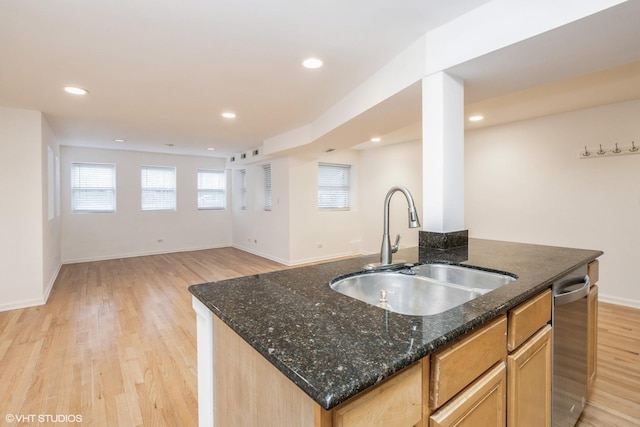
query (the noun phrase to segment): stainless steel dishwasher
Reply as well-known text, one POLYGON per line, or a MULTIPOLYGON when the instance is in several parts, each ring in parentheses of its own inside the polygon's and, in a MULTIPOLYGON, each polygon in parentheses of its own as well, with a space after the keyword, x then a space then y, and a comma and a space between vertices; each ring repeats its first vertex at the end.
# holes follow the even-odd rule
POLYGON ((587 317, 588 297, 590 282, 587 273, 587 264, 576 269, 553 284, 553 312, 552 316, 553 328, 553 368, 552 391, 552 427, 574 427, 586 404, 587 380, 587 317))

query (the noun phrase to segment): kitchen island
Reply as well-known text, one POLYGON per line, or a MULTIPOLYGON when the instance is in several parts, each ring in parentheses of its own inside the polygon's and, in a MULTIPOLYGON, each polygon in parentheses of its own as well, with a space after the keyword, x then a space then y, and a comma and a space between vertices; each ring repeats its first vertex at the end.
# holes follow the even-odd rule
MULTIPOLYGON (((554 281, 576 268, 595 259, 603 253, 596 251, 474 239, 469 239, 469 246, 464 248, 464 264, 516 274, 517 280, 452 309, 430 316, 410 316, 393 313, 335 292, 329 286, 331 279, 362 270, 365 264, 377 261, 377 255, 359 257, 193 286, 189 287, 198 317, 198 368, 200 425, 212 425, 214 400, 225 392, 216 387, 214 376, 221 376, 214 366, 218 354, 227 344, 217 341, 226 334, 237 336, 290 382, 316 405, 311 425, 322 426, 331 425, 329 411, 403 371, 453 342, 480 329, 515 307, 548 289, 554 281)), ((412 263, 449 260, 448 255, 438 251, 426 252, 413 248, 401 250, 393 257, 412 263)), ((253 399, 261 393, 267 395, 272 392, 262 384, 263 389, 251 391, 235 399, 253 399)))

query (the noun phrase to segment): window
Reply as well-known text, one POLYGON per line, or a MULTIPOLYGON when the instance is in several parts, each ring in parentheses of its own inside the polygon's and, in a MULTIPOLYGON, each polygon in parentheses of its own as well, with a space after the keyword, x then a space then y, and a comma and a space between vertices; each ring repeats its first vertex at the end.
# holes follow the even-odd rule
POLYGON ((244 170, 240 170, 240 209, 242 210, 246 210, 247 208, 247 173, 246 169, 242 169, 244 170))
POLYGON ((142 166, 141 171, 141 185, 142 193, 141 202, 143 211, 176 210, 176 167, 170 167, 142 166))
POLYGON ((271 165, 263 165, 265 181, 265 206, 263 210, 270 211, 272 207, 272 192, 271 169, 271 165))
POLYGON ((210 170, 198 169, 197 176, 198 202, 198 209, 202 210, 207 209, 226 209, 226 172, 223 170, 210 170))
POLYGON ((320 163, 318 173, 318 207, 321 209, 349 209, 350 205, 350 165, 330 164, 320 163))
POLYGON ((85 212, 88 213, 106 213, 115 212, 116 204, 116 196, 115 198, 116 187, 115 172, 116 168, 115 164, 72 163, 71 168, 72 208, 72 212, 77 213, 85 212))

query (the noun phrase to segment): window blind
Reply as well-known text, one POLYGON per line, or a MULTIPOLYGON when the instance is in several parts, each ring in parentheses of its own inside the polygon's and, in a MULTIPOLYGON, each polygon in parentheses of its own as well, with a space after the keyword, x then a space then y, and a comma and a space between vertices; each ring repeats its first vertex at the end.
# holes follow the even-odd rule
POLYGON ((207 209, 226 209, 226 171, 222 170, 210 170, 198 169, 197 176, 198 202, 198 209, 202 210, 207 209))
POLYGON ((318 207, 321 209, 350 209, 350 165, 332 164, 320 163, 318 171, 318 207))
POLYGON ((142 192, 141 203, 143 211, 176 210, 176 167, 171 167, 142 166, 141 169, 141 188, 142 192))
POLYGON ((116 204, 116 183, 115 176, 116 168, 115 164, 72 163, 71 168, 71 180, 72 194, 71 198, 72 206, 72 212, 77 213, 85 212, 88 213, 106 213, 115 212, 116 204))
POLYGON ((270 211, 272 207, 272 192, 271 169, 271 165, 263 165, 264 172, 265 184, 265 206, 263 210, 270 211))

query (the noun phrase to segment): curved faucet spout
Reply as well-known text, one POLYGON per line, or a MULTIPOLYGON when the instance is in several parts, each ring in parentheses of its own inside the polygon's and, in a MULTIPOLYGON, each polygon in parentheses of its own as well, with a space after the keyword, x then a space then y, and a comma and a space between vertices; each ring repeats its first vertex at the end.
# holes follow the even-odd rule
POLYGON ((415 205, 412 195, 406 187, 402 186, 393 186, 388 192, 385 198, 384 205, 384 225, 383 238, 380 256, 380 265, 388 265, 392 263, 392 254, 397 251, 400 237, 398 234, 395 244, 392 246, 390 241, 389 232, 389 214, 390 202, 393 195, 398 191, 403 192, 408 204, 408 210, 409 228, 416 228, 420 226, 420 224, 415 205))

